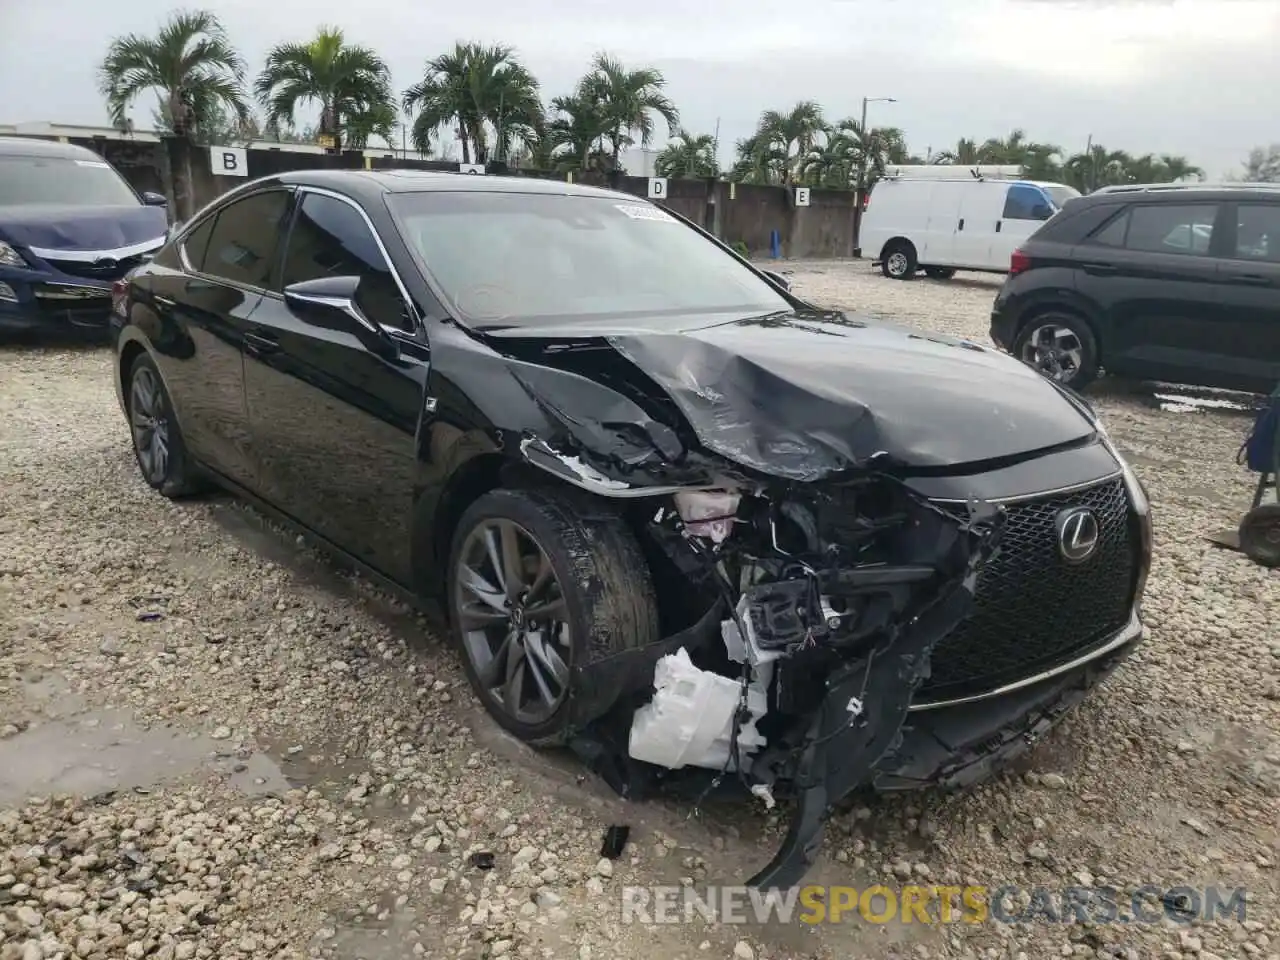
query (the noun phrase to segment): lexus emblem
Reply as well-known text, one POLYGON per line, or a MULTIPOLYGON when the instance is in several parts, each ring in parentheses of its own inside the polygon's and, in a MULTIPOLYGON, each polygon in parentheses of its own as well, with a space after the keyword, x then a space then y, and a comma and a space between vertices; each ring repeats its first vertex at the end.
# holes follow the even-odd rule
POLYGON ((1059 550, 1063 558, 1070 563, 1080 563, 1089 559, 1097 550, 1100 539, 1100 526, 1096 515, 1091 509, 1084 507, 1066 508, 1059 512, 1055 520, 1055 526, 1058 538, 1059 550))
POLYGON ((113 269, 118 266, 118 262, 115 258, 107 257, 95 259, 92 265, 96 268, 102 270, 113 269))

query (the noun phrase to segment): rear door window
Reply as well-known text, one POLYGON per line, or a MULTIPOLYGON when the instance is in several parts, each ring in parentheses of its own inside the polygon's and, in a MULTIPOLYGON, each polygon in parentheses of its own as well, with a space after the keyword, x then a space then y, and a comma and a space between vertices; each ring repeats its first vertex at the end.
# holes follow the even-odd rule
POLYGON ((198 269, 204 273, 239 284, 268 290, 278 266, 281 236, 289 202, 289 192, 282 190, 269 190, 235 201, 220 210, 208 239, 207 250, 198 269))
POLYGON ((1214 223, 1218 212, 1217 204, 1148 204, 1133 206, 1129 216, 1129 224, 1125 245, 1126 249, 1144 252, 1209 256, 1214 223))
POLYGON ((1235 259, 1280 263, 1280 204, 1242 203, 1238 207, 1237 233, 1235 259))

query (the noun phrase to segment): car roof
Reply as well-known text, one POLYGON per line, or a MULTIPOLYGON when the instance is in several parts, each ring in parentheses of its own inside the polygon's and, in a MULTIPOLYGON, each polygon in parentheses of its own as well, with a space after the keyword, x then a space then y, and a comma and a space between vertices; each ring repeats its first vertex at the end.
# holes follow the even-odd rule
POLYGON ((568 182, 562 179, 489 175, 471 175, 448 172, 407 169, 384 169, 380 170, 304 170, 292 171, 269 178, 283 184, 343 189, 357 194, 443 192, 513 193, 609 198, 648 202, 631 194, 568 182))
POLYGON ((0 156, 14 156, 56 158, 75 160, 90 160, 103 162, 103 157, 88 148, 69 143, 32 137, 0 135, 0 156))
POLYGON ((1178 184, 1138 184, 1104 187, 1071 201, 1077 208, 1097 203, 1121 203, 1135 201, 1145 203, 1175 203, 1195 201, 1259 200, 1280 201, 1280 184, 1239 183, 1204 184, 1200 183, 1178 184))

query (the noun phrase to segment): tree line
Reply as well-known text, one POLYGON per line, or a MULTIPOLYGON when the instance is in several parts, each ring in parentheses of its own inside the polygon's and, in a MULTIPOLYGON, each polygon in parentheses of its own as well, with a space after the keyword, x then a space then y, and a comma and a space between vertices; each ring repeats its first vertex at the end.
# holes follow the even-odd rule
MULTIPOLYGON (((716 137, 684 129, 661 72, 651 67, 628 67, 604 52, 597 55, 571 91, 544 102, 538 80, 510 46, 462 42, 426 62, 420 79, 397 95, 387 65, 373 49, 349 43, 339 27, 321 27, 311 39, 274 45, 254 78, 214 12, 177 11, 152 35, 132 34, 112 40, 99 69, 100 88, 113 124, 128 127, 127 112, 142 93, 152 90, 159 98, 152 120, 183 144, 229 144, 257 139, 324 143, 336 150, 365 148, 374 136, 393 146, 399 136, 426 157, 438 149, 446 132, 456 138, 464 162, 491 162, 553 170, 622 171, 621 151, 636 144, 648 146, 661 124, 671 138, 656 160, 658 174, 671 177, 723 177, 748 183, 846 188, 873 181, 892 165, 924 163, 1019 165, 1026 177, 1068 183, 1085 192, 1107 184, 1203 178, 1202 171, 1182 156, 1127 153, 1092 144, 1083 153, 1069 154, 1057 145, 1028 140, 1023 130, 983 141, 969 139, 923 156, 911 152, 900 127, 864 127, 854 118, 828 121, 818 103, 806 100, 785 111, 765 111, 753 135, 735 142, 735 161, 727 171, 720 169, 716 137), (303 107, 318 108, 318 123, 299 129, 296 113, 303 107)), ((1244 178, 1280 180, 1280 149, 1256 150, 1245 165, 1244 178)), ((189 177, 189 158, 175 175, 189 177)))

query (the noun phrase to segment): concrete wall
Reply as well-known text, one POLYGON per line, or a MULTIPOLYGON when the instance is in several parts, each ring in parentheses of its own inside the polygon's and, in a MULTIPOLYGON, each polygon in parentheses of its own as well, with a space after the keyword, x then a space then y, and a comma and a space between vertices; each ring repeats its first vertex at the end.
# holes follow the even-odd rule
MULTIPOLYGON (((855 247, 855 199, 851 191, 811 190, 809 207, 795 207, 790 188, 725 183, 712 180, 670 180, 663 205, 716 234, 728 244, 744 243, 753 256, 769 256, 771 231, 779 231, 782 257, 850 257, 855 247)), ((119 169, 137 189, 164 192, 173 200, 166 143, 95 138, 72 140, 95 150, 119 169)), ((363 169, 367 160, 359 151, 335 155, 291 150, 285 144, 279 149, 252 149, 246 152, 250 179, 300 169, 363 169)), ((209 149, 196 147, 192 157, 195 209, 244 182, 246 178, 219 176, 211 169, 209 149)), ((611 188, 642 197, 647 196, 648 178, 574 171, 574 182, 611 188)), ((370 156, 367 162, 372 169, 393 167, 456 171, 456 163, 370 156)), ((552 179, 568 178, 566 174, 543 171, 514 170, 511 174, 552 179)))

